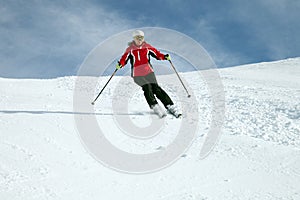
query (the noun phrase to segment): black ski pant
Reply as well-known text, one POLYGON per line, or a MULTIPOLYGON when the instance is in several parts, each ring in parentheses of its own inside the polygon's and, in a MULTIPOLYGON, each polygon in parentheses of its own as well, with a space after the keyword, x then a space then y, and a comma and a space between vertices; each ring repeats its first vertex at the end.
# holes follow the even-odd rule
POLYGON ((173 105, 173 103, 171 99, 168 95, 158 84, 154 73, 151 73, 145 76, 140 76, 134 77, 134 82, 140 86, 141 86, 144 92, 144 95, 147 102, 150 108, 152 108, 152 106, 158 103, 156 99, 156 97, 161 101, 166 108, 167 108, 168 105, 173 105))

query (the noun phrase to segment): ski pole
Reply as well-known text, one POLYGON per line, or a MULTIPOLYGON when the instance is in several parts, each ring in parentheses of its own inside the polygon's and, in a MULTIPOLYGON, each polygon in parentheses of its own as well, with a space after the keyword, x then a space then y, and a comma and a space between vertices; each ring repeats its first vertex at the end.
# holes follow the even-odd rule
POLYGON ((175 72, 181 83, 185 90, 188 95, 187 97, 190 98, 191 96, 188 91, 183 82, 178 73, 171 60, 169 60, 170 63, 175 72))
POLYGON ((95 102, 101 94, 110 81, 117 71, 119 69, 115 69, 115 70, 109 79, 100 92, 95 99, 91 104, 94 105, 95 102))

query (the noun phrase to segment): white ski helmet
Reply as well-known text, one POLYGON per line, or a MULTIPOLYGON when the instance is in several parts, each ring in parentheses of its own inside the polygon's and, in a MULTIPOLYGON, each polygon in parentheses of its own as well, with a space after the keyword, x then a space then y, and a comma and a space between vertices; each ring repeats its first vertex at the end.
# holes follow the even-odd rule
POLYGON ((144 38, 144 32, 140 30, 135 30, 134 32, 133 30, 132 36, 134 37, 139 36, 143 36, 144 38))

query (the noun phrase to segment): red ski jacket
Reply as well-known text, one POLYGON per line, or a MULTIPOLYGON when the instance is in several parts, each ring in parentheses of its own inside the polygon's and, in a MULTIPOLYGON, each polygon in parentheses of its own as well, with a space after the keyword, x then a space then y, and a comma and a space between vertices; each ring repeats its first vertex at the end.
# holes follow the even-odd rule
POLYGON ((152 66, 150 62, 150 55, 158 60, 164 60, 165 58, 164 54, 163 54, 155 48, 149 44, 145 42, 143 42, 141 46, 136 46, 135 42, 131 42, 125 52, 121 57, 119 63, 123 66, 127 65, 128 60, 130 60, 131 66, 131 73, 132 77, 141 76, 145 76, 152 72, 154 72, 152 66))

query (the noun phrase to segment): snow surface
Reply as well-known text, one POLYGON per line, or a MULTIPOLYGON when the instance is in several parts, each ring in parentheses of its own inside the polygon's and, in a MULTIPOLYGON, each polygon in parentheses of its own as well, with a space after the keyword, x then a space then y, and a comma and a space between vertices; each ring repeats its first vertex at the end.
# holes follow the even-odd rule
MULTIPOLYGON (((194 142, 185 154, 171 166, 154 173, 138 175, 121 173, 104 166, 95 160, 83 146, 75 125, 74 115, 84 115, 73 111, 73 94, 76 77, 67 77, 45 80, 0 79, 0 200, 76 199, 171 200, 247 200, 296 200, 300 198, 300 57, 280 61, 247 65, 218 70, 225 88, 226 110, 222 134, 217 145, 205 159, 199 159, 199 152, 209 125, 211 103, 206 83, 192 72, 181 74, 197 99, 195 103, 198 107, 200 124, 197 130, 194 142)), ((150 142, 133 139, 123 134, 115 123, 111 105, 113 91, 122 77, 114 77, 94 108, 97 119, 109 139, 118 147, 133 153, 140 153, 159 150, 169 143, 181 120, 168 116, 165 120, 164 128, 158 137, 153 138, 150 142)), ((131 120, 138 126, 147 126, 151 114, 143 97, 142 91, 137 88, 137 92, 130 98, 129 113, 131 120)), ((177 101, 177 94, 185 93, 175 75, 157 77, 163 88, 177 101)), ((136 87, 130 77, 126 77, 128 90, 136 87)), ((101 77, 96 94, 109 77, 101 77)), ((125 97, 128 91, 124 91, 119 98, 125 97)))

